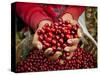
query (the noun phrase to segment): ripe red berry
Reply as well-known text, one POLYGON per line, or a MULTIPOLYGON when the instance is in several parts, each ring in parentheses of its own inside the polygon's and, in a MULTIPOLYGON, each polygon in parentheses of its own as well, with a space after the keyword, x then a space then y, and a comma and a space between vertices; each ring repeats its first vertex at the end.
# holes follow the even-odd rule
POLYGON ((62 45, 59 43, 57 43, 57 47, 60 47, 62 45))
POLYGON ((47 43, 48 42, 51 42, 53 40, 51 39, 53 38, 50 37, 46 38, 47 43))
POLYGON ((43 39, 43 35, 40 35, 39 37, 39 41, 42 41, 43 39))
POLYGON ((49 43, 45 43, 46 48, 47 47, 50 47, 50 44, 49 43))
POLYGON ((53 39, 52 42, 53 46, 54 45, 56 44, 56 40, 53 39))
POLYGON ((56 46, 52 46, 52 49, 55 50, 56 50, 56 46))
POLYGON ((62 42, 64 42, 62 38, 58 40, 60 41, 59 42, 62 44, 64 43, 62 42))
POLYGON ((54 36, 53 35, 52 32, 49 32, 48 35, 50 37, 54 36))
POLYGON ((58 40, 60 38, 57 34, 56 39, 58 40))
POLYGON ((70 33, 69 35, 68 33, 66 36, 67 39, 70 39, 71 37, 70 33))
POLYGON ((71 29, 73 27, 71 26, 73 25, 69 24, 67 25, 68 29, 71 29))
POLYGON ((55 32, 55 29, 53 28, 51 28, 51 32, 55 32))
POLYGON ((42 30, 40 28, 37 32, 38 35, 42 34, 42 30))
POLYGON ((61 37, 64 38, 64 34, 62 33, 61 32, 61 37))
POLYGON ((64 48, 68 45, 64 43, 62 46, 64 48))

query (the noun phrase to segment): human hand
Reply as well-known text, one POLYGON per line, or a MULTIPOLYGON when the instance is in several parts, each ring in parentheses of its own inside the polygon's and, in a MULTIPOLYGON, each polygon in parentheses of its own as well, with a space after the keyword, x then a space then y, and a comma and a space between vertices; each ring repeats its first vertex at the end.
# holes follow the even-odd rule
MULTIPOLYGON (((73 57, 73 53, 77 48, 77 46, 80 40, 80 38, 81 38, 83 33, 81 28, 78 28, 77 32, 78 36, 78 38, 74 38, 70 39, 67 40, 68 43, 72 45, 71 46, 67 46, 63 49, 65 50, 63 51, 70 52, 70 55, 67 57, 65 58, 70 59, 71 59, 72 55, 73 57)), ((68 13, 66 13, 61 17, 63 20, 64 21, 68 21, 71 25, 75 25, 79 23, 74 19, 72 15, 68 13)))
POLYGON ((37 35, 38 30, 42 28, 45 24, 47 24, 51 25, 52 22, 49 20, 44 20, 40 22, 38 28, 35 33, 33 37, 33 41, 32 42, 33 46, 39 49, 42 49, 43 47, 42 43, 38 40, 38 33, 37 35))

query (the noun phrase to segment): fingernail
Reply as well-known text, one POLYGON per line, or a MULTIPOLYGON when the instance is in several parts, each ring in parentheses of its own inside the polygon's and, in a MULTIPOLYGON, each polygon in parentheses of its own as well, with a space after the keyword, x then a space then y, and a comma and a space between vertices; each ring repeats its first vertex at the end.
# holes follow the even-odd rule
POLYGON ((69 52, 70 51, 67 46, 66 48, 65 46, 64 51, 68 51, 69 52))
POLYGON ((62 52, 58 51, 54 54, 54 58, 57 59, 62 55, 62 52))
POLYGON ((44 54, 50 55, 48 54, 52 53, 52 50, 54 49, 51 48, 49 48, 45 50, 44 54))
POLYGON ((38 43, 37 46, 38 49, 42 49, 42 44, 40 43, 38 43))
POLYGON ((57 50, 56 55, 60 56, 61 54, 62 56, 62 52, 58 51, 57 50))

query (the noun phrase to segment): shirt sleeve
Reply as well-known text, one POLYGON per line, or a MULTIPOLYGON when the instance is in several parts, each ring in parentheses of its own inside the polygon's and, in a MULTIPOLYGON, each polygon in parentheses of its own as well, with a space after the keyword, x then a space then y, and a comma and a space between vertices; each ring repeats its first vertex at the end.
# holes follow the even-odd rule
POLYGON ((85 7, 83 6, 68 6, 65 10, 64 14, 65 13, 70 13, 76 21, 77 19, 78 21, 79 16, 82 14, 85 9, 85 7))
POLYGON ((29 3, 20 2, 17 2, 16 5, 16 12, 19 17, 29 26, 34 30, 36 30, 37 29, 38 25, 40 22, 41 21, 46 19, 47 21, 47 19, 50 20, 51 20, 51 18, 47 16, 47 15, 42 8, 43 7, 39 4, 29 3))

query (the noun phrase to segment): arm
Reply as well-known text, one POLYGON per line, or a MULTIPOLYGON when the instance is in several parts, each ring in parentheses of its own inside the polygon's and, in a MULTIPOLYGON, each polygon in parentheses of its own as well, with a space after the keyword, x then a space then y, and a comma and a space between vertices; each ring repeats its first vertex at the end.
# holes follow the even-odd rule
POLYGON ((47 16, 47 15, 42 8, 43 7, 39 4, 29 3, 20 2, 17 2, 16 5, 16 10, 17 14, 26 24, 27 25, 31 27, 35 32, 34 36, 33 37, 33 41, 32 42, 34 47, 37 47, 38 49, 42 49, 42 43, 38 40, 38 36, 37 33, 38 29, 42 27, 47 23, 50 25, 51 25, 51 18, 47 16))
POLYGON ((21 2, 17 2, 16 5, 16 11, 18 16, 29 26, 34 30, 36 30, 40 22, 40 21, 45 20, 51 20, 51 18, 47 16, 47 15, 43 10, 40 4, 28 3, 21 2))

